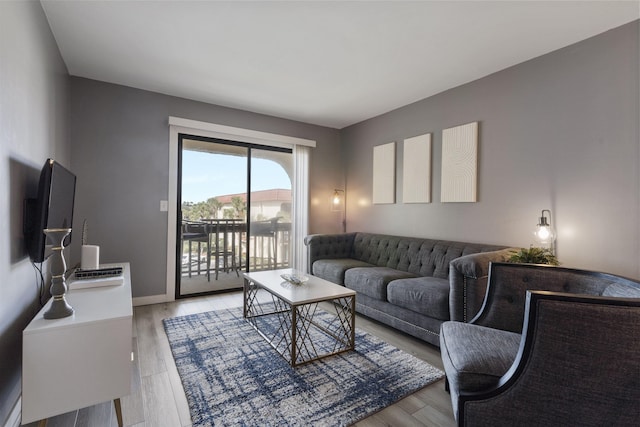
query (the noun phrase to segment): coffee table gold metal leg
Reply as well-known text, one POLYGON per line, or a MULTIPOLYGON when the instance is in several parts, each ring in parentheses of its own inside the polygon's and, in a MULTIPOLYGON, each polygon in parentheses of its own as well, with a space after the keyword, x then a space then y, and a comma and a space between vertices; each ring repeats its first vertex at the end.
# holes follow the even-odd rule
POLYGON ((291 321, 291 352, 290 350, 291 356, 291 366, 296 366, 297 362, 297 306, 292 306, 291 309, 292 316, 291 321))
POLYGON ((351 329, 351 349, 354 350, 355 348, 355 296, 351 296, 351 323, 350 325, 351 329))

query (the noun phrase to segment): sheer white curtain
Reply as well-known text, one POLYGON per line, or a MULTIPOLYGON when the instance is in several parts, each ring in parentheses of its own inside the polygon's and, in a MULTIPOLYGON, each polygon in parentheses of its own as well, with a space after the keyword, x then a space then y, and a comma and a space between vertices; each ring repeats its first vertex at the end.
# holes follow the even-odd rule
POLYGON ((293 219, 292 230, 292 252, 291 256, 292 264, 292 268, 297 269, 302 271, 306 271, 307 259, 307 254, 303 239, 308 234, 309 202, 308 180, 309 174, 309 163, 310 147, 302 145, 296 144, 293 149, 294 174, 293 185, 293 198, 292 215, 293 219))

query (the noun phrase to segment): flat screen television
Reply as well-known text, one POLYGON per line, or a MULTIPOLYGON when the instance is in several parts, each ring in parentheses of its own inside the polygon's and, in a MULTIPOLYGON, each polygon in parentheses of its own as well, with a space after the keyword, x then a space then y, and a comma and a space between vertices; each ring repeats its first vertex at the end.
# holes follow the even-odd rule
MULTIPOLYGON (((33 262, 42 262, 51 255, 51 246, 52 242, 48 242, 43 230, 57 228, 72 228, 75 193, 76 176, 53 159, 47 159, 40 173, 37 198, 27 200, 25 224, 25 236, 28 253, 33 262)), ((71 233, 65 238, 64 247, 68 246, 71 242, 71 233)))

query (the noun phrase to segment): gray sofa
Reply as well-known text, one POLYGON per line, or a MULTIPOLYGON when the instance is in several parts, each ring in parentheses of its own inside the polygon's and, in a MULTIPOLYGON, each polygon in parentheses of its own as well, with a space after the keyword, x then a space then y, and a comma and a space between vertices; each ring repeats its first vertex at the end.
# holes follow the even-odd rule
POLYGON ((493 263, 490 268, 486 300, 481 312, 469 323, 451 321, 443 323, 441 331, 441 355, 445 369, 455 417, 461 426, 568 425, 592 426, 613 425, 619 426, 636 425, 640 419, 640 341, 637 336, 640 325, 640 282, 610 274, 543 265, 493 263))
POLYGON ((439 342, 440 327, 443 322, 451 319, 463 321, 473 318, 480 308, 484 298, 489 262, 506 260, 513 248, 501 246, 355 232, 342 234, 323 234, 309 235, 305 239, 308 251, 308 273, 347 287, 356 291, 356 311, 437 346, 439 342))

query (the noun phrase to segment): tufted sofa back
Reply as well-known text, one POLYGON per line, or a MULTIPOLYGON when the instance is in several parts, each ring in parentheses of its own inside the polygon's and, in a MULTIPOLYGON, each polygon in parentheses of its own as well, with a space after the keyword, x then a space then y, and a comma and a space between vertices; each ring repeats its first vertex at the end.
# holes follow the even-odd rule
POLYGON ((460 256, 503 249, 504 246, 489 245, 428 239, 396 236, 357 232, 337 235, 315 235, 307 236, 306 242, 310 249, 309 258, 310 266, 317 260, 331 258, 352 258, 378 266, 391 268, 412 273, 421 276, 430 276, 447 279, 449 275, 449 262, 460 256), (313 245, 309 244, 313 239, 313 245))

